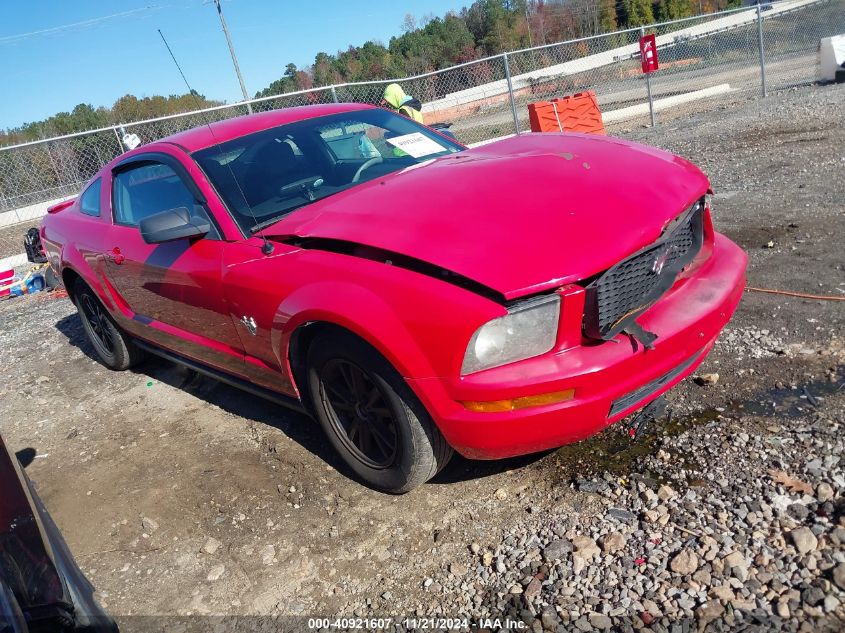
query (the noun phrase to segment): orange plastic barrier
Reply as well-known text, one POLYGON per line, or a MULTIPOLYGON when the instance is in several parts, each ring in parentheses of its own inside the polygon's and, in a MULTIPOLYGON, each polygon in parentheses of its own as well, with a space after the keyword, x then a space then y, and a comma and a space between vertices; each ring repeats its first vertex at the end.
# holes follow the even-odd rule
POLYGON ((541 102, 532 103, 528 105, 530 123, 532 132, 578 132, 602 134, 606 134, 596 96, 591 90, 572 95, 541 102))

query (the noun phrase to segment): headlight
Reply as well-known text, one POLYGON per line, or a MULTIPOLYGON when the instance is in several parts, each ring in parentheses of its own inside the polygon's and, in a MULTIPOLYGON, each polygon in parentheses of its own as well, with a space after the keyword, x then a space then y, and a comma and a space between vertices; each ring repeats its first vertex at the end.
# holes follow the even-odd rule
POLYGON ((475 332, 470 341, 463 361, 461 373, 464 375, 540 355, 552 349, 556 340, 560 309, 560 297, 556 294, 522 302, 511 308, 507 315, 494 319, 483 325, 475 332))

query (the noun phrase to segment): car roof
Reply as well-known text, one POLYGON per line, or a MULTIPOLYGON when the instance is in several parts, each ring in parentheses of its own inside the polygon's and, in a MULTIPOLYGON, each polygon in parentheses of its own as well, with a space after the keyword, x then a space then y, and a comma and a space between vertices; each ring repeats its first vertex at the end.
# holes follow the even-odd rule
POLYGON ((358 103, 335 103, 286 108, 232 118, 207 124, 201 122, 194 128, 160 139, 156 143, 166 142, 178 145, 189 152, 193 152, 249 134, 285 124, 327 115, 366 109, 371 109, 376 106, 358 103))

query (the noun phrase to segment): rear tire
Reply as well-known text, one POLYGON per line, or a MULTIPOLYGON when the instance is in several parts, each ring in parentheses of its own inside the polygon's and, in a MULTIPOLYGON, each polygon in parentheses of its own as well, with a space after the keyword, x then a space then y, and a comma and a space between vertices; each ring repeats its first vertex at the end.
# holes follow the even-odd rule
POLYGON ((119 328, 90 287, 81 280, 77 280, 73 294, 75 304, 87 336, 101 363, 110 369, 118 371, 127 369, 135 365, 143 359, 144 355, 143 350, 136 346, 129 336, 119 328))
POLYGON ((405 493, 428 481, 447 464, 453 452, 427 412, 398 372, 375 349, 351 334, 331 333, 322 335, 313 341, 309 349, 307 363, 308 390, 315 414, 331 443, 343 459, 356 474, 372 487, 395 494, 405 493))

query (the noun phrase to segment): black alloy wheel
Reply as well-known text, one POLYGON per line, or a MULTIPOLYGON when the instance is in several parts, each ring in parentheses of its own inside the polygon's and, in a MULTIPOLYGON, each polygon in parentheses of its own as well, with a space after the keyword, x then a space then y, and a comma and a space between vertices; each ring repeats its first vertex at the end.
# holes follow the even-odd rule
POLYGON ((352 362, 342 359, 332 359, 323 366, 320 376, 320 397, 336 433, 352 454, 365 465, 374 469, 383 469, 391 466, 395 461, 398 451, 398 443, 396 423, 387 398, 367 372, 352 362))
POLYGON ((80 306, 82 310, 83 316, 87 321, 90 327, 90 331, 94 336, 90 339, 100 353, 109 356, 114 356, 114 342, 111 335, 111 330, 104 309, 100 303, 89 294, 85 293, 80 298, 80 306))
POLYGON ((447 464, 453 452, 431 417, 401 374, 371 345, 349 332, 334 328, 317 335, 308 348, 306 366, 308 375, 302 390, 329 441, 351 470, 362 480, 374 488, 396 494, 406 493, 432 478, 447 464))
POLYGON ((80 279, 74 284, 72 296, 81 320, 85 332, 97 356, 106 367, 113 370, 125 370, 141 361, 145 354, 134 342, 117 324, 89 286, 80 279))

